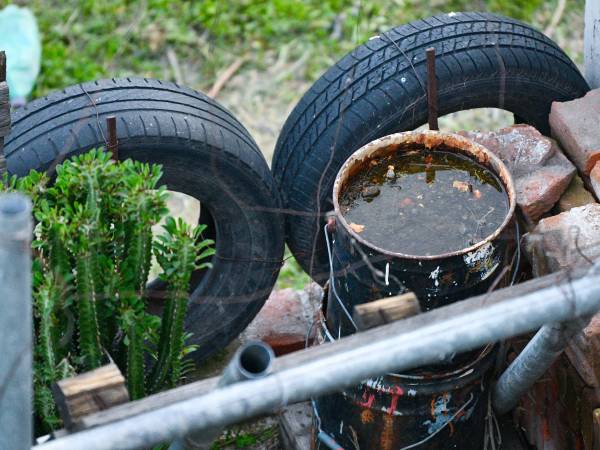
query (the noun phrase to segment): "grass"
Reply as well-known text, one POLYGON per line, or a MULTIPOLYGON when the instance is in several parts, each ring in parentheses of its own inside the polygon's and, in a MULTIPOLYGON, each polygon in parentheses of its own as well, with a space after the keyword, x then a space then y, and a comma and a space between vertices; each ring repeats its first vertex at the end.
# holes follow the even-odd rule
POLYGON ((218 440, 212 445, 211 450, 232 449, 230 448, 242 449, 259 445, 270 441, 277 437, 278 433, 278 429, 276 425, 250 432, 246 431, 237 432, 229 430, 218 440))
MULTIPOLYGON (((241 82, 230 84, 229 89, 240 93, 220 98, 244 123, 255 137, 268 158, 278 131, 287 113, 305 89, 338 59, 371 36, 396 25, 441 12, 466 10, 493 11, 531 22, 543 31, 552 20, 558 0, 342 0, 66 0, 30 0, 17 2, 28 6, 36 13, 43 41, 42 69, 33 93, 34 98, 75 83, 108 77, 140 76, 178 81, 201 90, 209 90, 221 72, 237 59, 243 57, 247 60, 238 75, 254 74, 241 82), (271 83, 275 61, 288 60, 289 73, 271 83), (266 85, 247 93, 248 84, 257 79, 266 85), (267 124, 271 129, 265 134, 263 130, 267 124), (294 61, 305 61, 296 67, 294 61), (256 96, 254 105, 249 98, 256 96)), ((581 46, 584 0, 568 0, 566 9, 552 36, 578 63, 582 63, 581 46)), ((301 288, 309 279, 287 252, 277 287, 301 288)), ((8 2, 0 0, 1 7, 8 2)))
MULTIPOLYGON (((43 56, 42 71, 33 95, 38 96, 74 83, 105 77, 138 75, 166 79, 175 78, 176 64, 193 73, 193 85, 205 89, 211 85, 222 68, 240 55, 250 55, 252 64, 260 69, 265 52, 276 51, 284 45, 292 43, 290 58, 309 52, 310 56, 305 76, 312 80, 322 73, 330 63, 370 36, 392 26, 435 13, 453 10, 487 10, 502 13, 528 21, 541 22, 548 21, 556 1, 530 0, 433 0, 429 2, 414 0, 207 0, 200 1, 147 0, 31 0, 24 3, 36 13, 43 40, 43 56)), ((583 11, 584 0, 569 0, 566 13, 583 11)))

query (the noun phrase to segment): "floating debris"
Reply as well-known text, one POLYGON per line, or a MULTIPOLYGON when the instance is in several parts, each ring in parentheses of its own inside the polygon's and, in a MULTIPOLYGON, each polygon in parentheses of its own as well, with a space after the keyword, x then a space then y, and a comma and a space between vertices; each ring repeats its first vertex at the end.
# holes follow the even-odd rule
POLYGON ((363 232, 365 228, 365 226, 360 224, 352 223, 350 223, 349 226, 354 232, 359 233, 363 232))
POLYGON ((452 184, 453 188, 457 189, 461 192, 471 192, 473 191, 473 187, 470 183, 462 181, 454 180, 452 184))
POLYGON ((395 170, 394 172, 395 167, 393 165, 389 165, 388 168, 386 175, 386 178, 391 179, 395 178, 396 177, 395 170))
POLYGON ((490 236, 502 223, 508 211, 508 198, 499 179, 491 171, 464 155, 442 150, 419 150, 407 152, 398 152, 378 159, 378 163, 365 162, 364 170, 351 177, 340 197, 343 213, 352 230, 379 247, 401 253, 415 255, 438 255, 468 247, 490 236))

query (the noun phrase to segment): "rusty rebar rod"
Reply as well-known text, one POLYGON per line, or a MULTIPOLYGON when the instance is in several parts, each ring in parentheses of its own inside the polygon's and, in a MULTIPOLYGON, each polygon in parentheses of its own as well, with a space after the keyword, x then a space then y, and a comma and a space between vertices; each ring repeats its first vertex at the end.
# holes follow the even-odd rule
POLYGON ((435 61, 436 53, 435 48, 431 47, 426 49, 427 65, 427 91, 428 113, 428 122, 430 130, 439 130, 438 119, 438 96, 435 61))
POLYGON ((107 151, 111 152, 113 160, 117 161, 119 160, 118 149, 117 131, 116 124, 116 116, 110 116, 106 119, 108 135, 107 151))

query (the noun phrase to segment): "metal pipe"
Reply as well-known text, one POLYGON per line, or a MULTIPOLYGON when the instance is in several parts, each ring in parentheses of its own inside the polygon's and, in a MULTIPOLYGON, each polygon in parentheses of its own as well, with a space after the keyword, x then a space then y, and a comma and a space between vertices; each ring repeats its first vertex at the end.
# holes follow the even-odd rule
POLYGON ((589 318, 585 319, 577 319, 569 322, 546 324, 540 329, 518 356, 502 374, 494 387, 493 398, 493 406, 496 413, 502 415, 510 411, 518 404, 519 400, 548 369, 562 352, 572 337, 583 329, 589 322, 589 318))
POLYGON ((281 369, 264 378, 227 386, 200 397, 192 398, 113 423, 76 433, 36 447, 40 450, 75 449, 97 450, 137 449, 168 441, 191 432, 226 426, 262 414, 271 412, 279 407, 340 390, 368 378, 391 372, 406 370, 443 360, 449 355, 478 348, 487 343, 499 341, 537 329, 546 323, 567 321, 579 317, 592 315, 600 309, 600 261, 587 276, 499 302, 483 302, 474 307, 472 302, 457 303, 363 333, 340 339, 335 342, 288 355, 279 362, 281 369))
POLYGON ((0 194, 0 375, 0 449, 27 449, 32 443, 32 320, 31 281, 31 259, 30 244, 32 233, 31 204, 28 198, 20 194, 0 194))
MULTIPOLYGON (((259 341, 250 341, 239 348, 225 369, 217 385, 217 389, 223 387, 242 381, 262 378, 269 374, 275 355, 271 347, 266 343, 259 341)), ((191 433, 184 438, 176 440, 171 446, 170 450, 186 449, 187 450, 202 450, 209 449, 214 440, 216 440, 222 432, 223 426, 217 426, 205 429, 200 433, 191 433)))

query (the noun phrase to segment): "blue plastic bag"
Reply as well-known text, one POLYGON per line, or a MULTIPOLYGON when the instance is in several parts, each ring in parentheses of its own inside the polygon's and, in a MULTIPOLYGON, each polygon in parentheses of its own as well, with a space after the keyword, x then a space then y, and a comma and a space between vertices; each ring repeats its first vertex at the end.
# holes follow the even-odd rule
POLYGON ((36 19, 29 9, 19 7, 15 5, 9 5, 0 11, 0 50, 6 51, 7 63, 7 80, 11 102, 15 105, 24 104, 28 95, 31 93, 40 70, 41 56, 41 44, 36 19))

